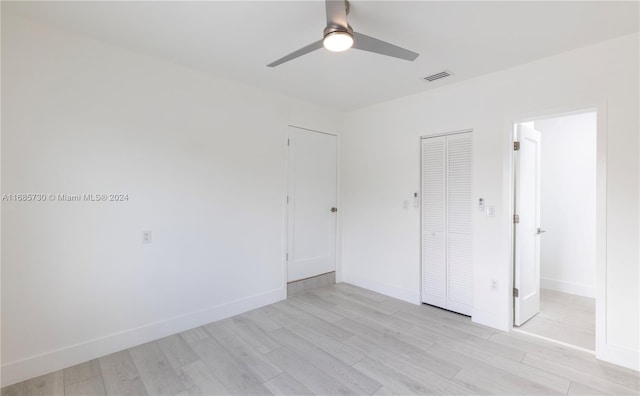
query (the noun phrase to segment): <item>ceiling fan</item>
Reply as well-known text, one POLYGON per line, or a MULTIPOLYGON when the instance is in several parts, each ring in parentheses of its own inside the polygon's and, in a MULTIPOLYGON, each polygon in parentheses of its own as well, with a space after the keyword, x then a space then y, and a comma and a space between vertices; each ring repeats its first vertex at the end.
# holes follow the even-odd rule
POLYGON ((318 49, 324 46, 328 50, 336 52, 344 51, 352 47, 358 49, 411 61, 415 60, 419 54, 378 39, 353 31, 352 27, 348 24, 347 17, 350 10, 350 3, 346 0, 325 0, 326 7, 327 25, 324 30, 322 40, 317 41, 287 55, 267 65, 269 67, 274 67, 294 59, 318 49))

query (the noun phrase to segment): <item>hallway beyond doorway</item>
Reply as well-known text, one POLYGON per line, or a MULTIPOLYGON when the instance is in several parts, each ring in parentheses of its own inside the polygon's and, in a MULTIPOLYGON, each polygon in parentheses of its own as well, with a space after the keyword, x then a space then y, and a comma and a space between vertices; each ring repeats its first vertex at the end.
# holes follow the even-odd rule
POLYGON ((541 289, 540 312, 534 317, 520 327, 522 331, 555 340, 592 351, 595 351, 595 299, 569 294, 547 289, 541 289))

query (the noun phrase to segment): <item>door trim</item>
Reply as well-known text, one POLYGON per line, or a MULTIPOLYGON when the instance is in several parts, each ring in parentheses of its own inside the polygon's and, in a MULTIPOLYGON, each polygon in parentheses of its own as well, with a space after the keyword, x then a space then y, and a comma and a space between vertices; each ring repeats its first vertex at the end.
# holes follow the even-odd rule
POLYGON ((287 199, 289 192, 290 185, 289 172, 290 159, 289 140, 289 132, 290 128, 294 128, 306 131, 334 136, 336 137, 336 203, 338 210, 336 213, 335 248, 335 265, 336 283, 343 282, 343 272, 341 248, 341 212, 340 187, 341 141, 339 132, 328 132, 292 124, 287 124, 284 140, 285 153, 284 170, 283 168, 285 182, 282 199, 283 205, 283 233, 282 256, 282 286, 284 289, 284 299, 287 299, 288 271, 288 263, 287 256, 289 249, 289 229, 288 225, 289 217, 289 209, 287 199))
POLYGON ((431 138, 446 136, 457 135, 457 134, 472 133, 474 129, 468 128, 470 129, 465 129, 448 132, 431 134, 421 135, 420 138, 421 140, 431 138))
POLYGON ((606 303, 607 287, 606 278, 607 268, 606 255, 607 223, 606 202, 607 134, 607 102, 604 100, 599 102, 551 109, 513 116, 505 119, 505 153, 508 163, 504 170, 503 196, 505 197, 505 221, 509 223, 509 254, 507 259, 508 277, 510 286, 503 296, 508 299, 509 314, 509 320, 506 327, 509 331, 518 331, 514 324, 514 300, 512 294, 514 283, 514 229, 512 219, 514 212, 514 152, 513 148, 514 138, 513 128, 515 124, 549 118, 589 112, 596 112, 597 116, 596 145, 597 160, 596 169, 596 269, 595 354, 598 359, 609 355, 608 351, 612 346, 607 344, 606 325, 606 303))

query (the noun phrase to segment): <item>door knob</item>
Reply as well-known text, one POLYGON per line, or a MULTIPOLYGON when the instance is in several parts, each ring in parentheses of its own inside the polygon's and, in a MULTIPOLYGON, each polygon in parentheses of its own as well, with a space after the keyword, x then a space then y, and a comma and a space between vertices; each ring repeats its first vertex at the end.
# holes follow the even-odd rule
POLYGON ((337 208, 336 207, 332 207, 330 211, 333 213, 333 212, 337 212, 337 208))
POLYGON ((539 235, 546 232, 546 230, 541 229, 543 228, 538 227, 537 230, 537 235, 539 235))

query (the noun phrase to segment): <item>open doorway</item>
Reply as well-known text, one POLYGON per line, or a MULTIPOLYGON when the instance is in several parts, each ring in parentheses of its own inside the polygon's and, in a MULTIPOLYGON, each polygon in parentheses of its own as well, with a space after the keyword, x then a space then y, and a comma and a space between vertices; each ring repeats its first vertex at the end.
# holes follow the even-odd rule
POLYGON ((596 181, 597 159, 597 113, 592 110, 558 116, 541 117, 514 125, 514 172, 514 205, 516 209, 514 219, 514 325, 521 331, 595 352, 596 268, 596 181))

